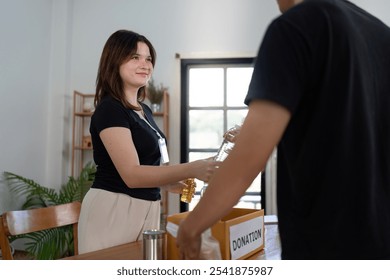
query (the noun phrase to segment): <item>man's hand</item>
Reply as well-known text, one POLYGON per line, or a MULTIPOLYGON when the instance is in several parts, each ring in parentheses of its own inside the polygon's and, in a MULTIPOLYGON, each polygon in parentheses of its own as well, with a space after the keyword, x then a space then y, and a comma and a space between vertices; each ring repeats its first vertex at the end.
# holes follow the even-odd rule
POLYGON ((201 237, 201 235, 194 234, 194 231, 191 230, 191 225, 188 225, 185 220, 180 224, 176 241, 176 245, 178 249, 180 259, 187 260, 193 259, 198 260, 200 259, 201 237))

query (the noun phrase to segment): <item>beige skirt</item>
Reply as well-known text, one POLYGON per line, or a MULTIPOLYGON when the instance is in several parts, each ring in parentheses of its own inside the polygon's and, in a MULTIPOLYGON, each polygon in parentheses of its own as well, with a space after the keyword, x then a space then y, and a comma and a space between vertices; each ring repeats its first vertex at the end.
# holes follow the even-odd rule
POLYGON ((160 229, 160 201, 150 201, 133 198, 127 195, 98 189, 90 189, 84 198, 82 203, 78 229, 78 240, 79 254, 98 250, 142 239, 142 231, 150 229, 160 229))

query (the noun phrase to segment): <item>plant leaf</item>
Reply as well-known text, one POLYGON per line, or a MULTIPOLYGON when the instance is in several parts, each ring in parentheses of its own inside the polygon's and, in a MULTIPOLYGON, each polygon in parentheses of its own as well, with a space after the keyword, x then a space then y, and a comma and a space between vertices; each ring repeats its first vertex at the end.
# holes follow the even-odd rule
MULTIPOLYGON (((63 204, 74 201, 81 201, 90 187, 94 179, 96 171, 96 166, 91 162, 85 165, 78 178, 70 177, 67 183, 61 187, 59 191, 45 187, 32 180, 10 172, 3 172, 3 182, 17 195, 25 196, 25 201, 21 209, 29 209, 47 207, 53 205, 63 204)), ((25 250, 35 259, 58 259, 75 254, 74 253, 72 225, 59 228, 55 228, 37 232, 10 237, 10 242, 25 237, 27 241, 25 250)))
POLYGON ((58 194, 52 189, 47 188, 37 183, 33 180, 24 177, 10 172, 4 172, 5 181, 8 185, 12 191, 19 195, 26 196, 26 200, 22 207, 24 209, 30 209, 34 208, 45 207, 58 204, 58 194))

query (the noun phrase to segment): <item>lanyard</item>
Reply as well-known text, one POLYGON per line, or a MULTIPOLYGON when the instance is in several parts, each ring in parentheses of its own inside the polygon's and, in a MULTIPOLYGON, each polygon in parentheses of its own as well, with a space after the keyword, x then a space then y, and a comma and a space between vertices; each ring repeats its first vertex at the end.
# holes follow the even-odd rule
POLYGON ((155 132, 159 138, 158 143, 160 151, 161 158, 160 162, 162 163, 160 164, 165 164, 169 163, 169 157, 166 142, 164 138, 161 135, 149 122, 145 116, 142 115, 144 114, 139 114, 142 120, 146 122, 153 131, 155 131, 155 132))
POLYGON ((152 130, 154 130, 157 135, 160 139, 164 139, 163 138, 159 132, 153 127, 145 117, 141 114, 141 118, 149 125, 152 130))

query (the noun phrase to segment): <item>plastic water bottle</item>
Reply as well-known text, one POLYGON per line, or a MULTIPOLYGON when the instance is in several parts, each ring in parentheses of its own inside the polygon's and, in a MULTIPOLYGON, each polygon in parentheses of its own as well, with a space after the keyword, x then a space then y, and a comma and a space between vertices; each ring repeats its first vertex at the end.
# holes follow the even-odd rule
POLYGON ((224 136, 223 141, 215 157, 214 158, 215 161, 224 161, 229 154, 233 148, 235 144, 235 138, 238 133, 239 133, 241 126, 237 125, 235 125, 235 126, 231 128, 226 132, 224 136))
MULTIPOLYGON (((214 160, 216 161, 220 161, 220 162, 224 161, 232 150, 235 144, 235 137, 239 134, 241 127, 240 125, 236 125, 225 132, 222 143, 218 150, 216 155, 214 156, 214 160)), ((208 186, 209 185, 205 182, 201 190, 200 194, 202 197, 204 193, 208 186)))

